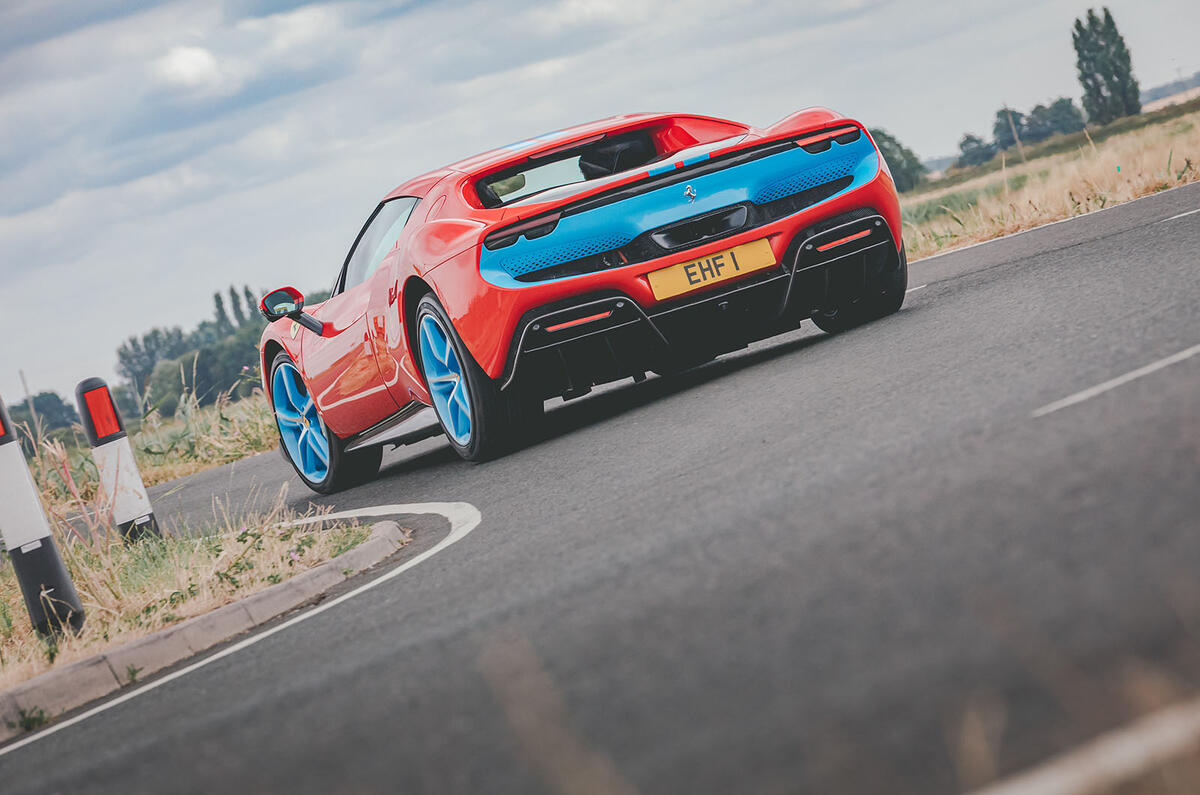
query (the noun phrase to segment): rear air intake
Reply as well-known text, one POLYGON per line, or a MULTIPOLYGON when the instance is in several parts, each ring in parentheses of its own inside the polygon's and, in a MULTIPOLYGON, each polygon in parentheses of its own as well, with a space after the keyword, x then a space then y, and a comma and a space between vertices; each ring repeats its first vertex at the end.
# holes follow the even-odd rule
POLYGON ((796 140, 796 144, 811 154, 817 154, 828 150, 833 142, 843 145, 852 143, 860 138, 861 132, 856 126, 842 126, 832 129, 813 133, 796 140))
POLYGON ((544 216, 510 226, 492 233, 485 237, 484 244, 489 250, 494 250, 512 245, 522 236, 530 240, 542 237, 551 233, 557 225, 561 215, 556 213, 550 216, 544 216))

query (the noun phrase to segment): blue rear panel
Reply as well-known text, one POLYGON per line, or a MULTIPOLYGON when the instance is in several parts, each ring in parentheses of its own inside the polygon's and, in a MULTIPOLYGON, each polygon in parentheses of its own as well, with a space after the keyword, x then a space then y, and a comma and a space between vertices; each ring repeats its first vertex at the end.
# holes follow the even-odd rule
POLYGON ((515 277, 624 246, 646 231, 742 202, 765 204, 843 177, 853 177, 853 181, 836 196, 861 186, 875 177, 879 166, 877 153, 866 135, 860 135, 856 141, 843 145, 833 143, 828 151, 812 154, 797 146, 793 149, 697 177, 575 215, 563 217, 551 234, 531 240, 521 237, 512 245, 496 250, 481 249, 481 273, 487 281, 499 287, 517 288, 557 281, 520 282, 515 277), (691 186, 696 195, 691 202, 685 194, 685 186, 691 186))

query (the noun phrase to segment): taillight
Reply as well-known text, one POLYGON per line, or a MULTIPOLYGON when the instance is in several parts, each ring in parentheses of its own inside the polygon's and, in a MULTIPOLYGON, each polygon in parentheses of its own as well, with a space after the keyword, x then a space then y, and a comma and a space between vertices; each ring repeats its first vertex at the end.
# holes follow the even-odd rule
POLYGON ((844 126, 837 128, 821 131, 798 139, 794 142, 806 151, 815 154, 828 150, 833 142, 840 144, 849 144, 859 139, 861 132, 857 126, 844 126))
POLYGON ((503 228, 486 236, 483 243, 487 249, 493 250, 509 246, 515 243, 522 235, 531 240, 539 238, 549 234, 554 230, 561 216, 560 212, 549 216, 542 216, 503 228))

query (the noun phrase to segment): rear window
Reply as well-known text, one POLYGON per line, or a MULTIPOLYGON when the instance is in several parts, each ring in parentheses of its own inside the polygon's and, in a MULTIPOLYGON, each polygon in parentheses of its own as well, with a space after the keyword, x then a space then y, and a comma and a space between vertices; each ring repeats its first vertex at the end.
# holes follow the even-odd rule
POLYGON ((552 189, 609 176, 647 165, 657 159, 658 154, 648 133, 645 130, 607 138, 561 153, 542 158, 537 158, 476 181, 476 190, 481 202, 488 208, 500 207, 552 189))

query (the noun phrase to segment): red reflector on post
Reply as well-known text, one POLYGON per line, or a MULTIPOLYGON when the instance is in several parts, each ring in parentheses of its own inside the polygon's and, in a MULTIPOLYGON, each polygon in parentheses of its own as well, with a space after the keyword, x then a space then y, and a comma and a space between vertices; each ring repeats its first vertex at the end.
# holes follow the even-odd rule
POLYGON ((584 317, 583 317, 546 327, 546 332, 553 332, 567 328, 584 324, 590 322, 607 318, 612 315, 612 310, 604 312, 584 317))
POLYGON ((870 228, 859 232, 817 247, 817 252, 823 252, 827 250, 864 237, 871 233, 870 228))
POLYGON ((84 392, 84 398, 97 438, 103 438, 118 433, 122 430, 107 386, 84 392))

